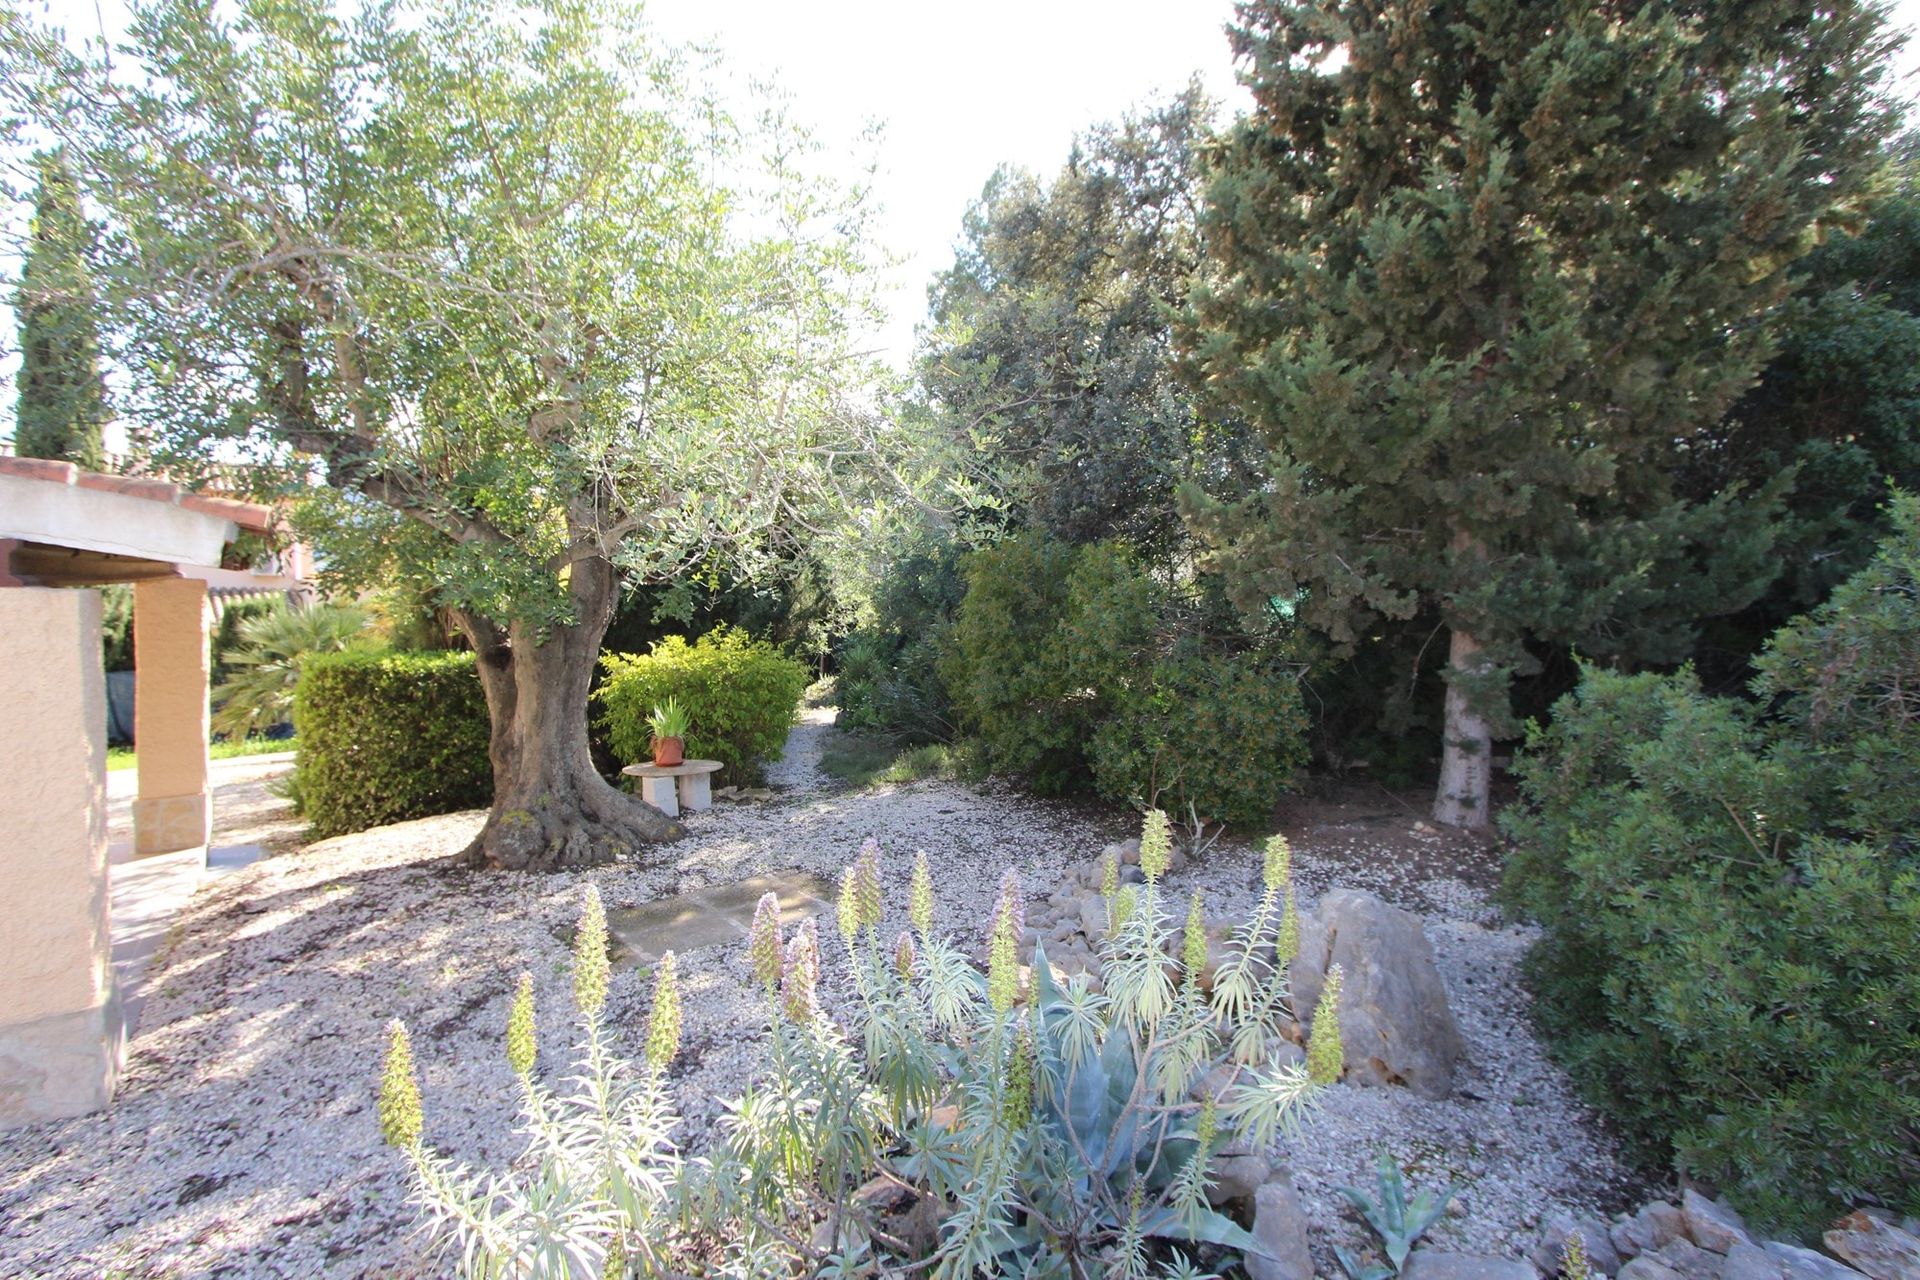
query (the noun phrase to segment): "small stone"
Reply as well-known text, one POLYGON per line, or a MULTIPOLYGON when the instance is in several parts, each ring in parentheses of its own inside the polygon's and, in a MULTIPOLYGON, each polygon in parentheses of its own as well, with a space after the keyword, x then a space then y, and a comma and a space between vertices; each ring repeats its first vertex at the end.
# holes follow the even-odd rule
POLYGON ((1787 1268, 1783 1260, 1744 1240, 1735 1243, 1727 1252, 1722 1274, 1723 1280, 1787 1280, 1787 1268))
POLYGON ((917 1195, 912 1188, 902 1185, 898 1180, 886 1177, 875 1177, 856 1190, 853 1199, 883 1212, 897 1212, 905 1208, 917 1195))
POLYGON ((1314 1267, 1308 1244, 1307 1219, 1289 1179, 1284 1173, 1260 1186, 1255 1194, 1252 1233, 1257 1243, 1257 1250, 1246 1254, 1245 1267, 1250 1280, 1314 1280, 1314 1267))
POLYGON ((1738 1213, 1724 1203, 1710 1199, 1689 1187, 1684 1193, 1681 1209, 1688 1237, 1699 1247, 1726 1255, 1736 1243, 1751 1243, 1744 1221, 1738 1213))
POLYGON ((1920 1280, 1920 1238, 1887 1221, 1880 1220, 1857 1210, 1842 1219, 1822 1237, 1829 1250, 1872 1280, 1920 1280))
POLYGON ((1861 1273, 1819 1252, 1776 1241, 1768 1241, 1762 1246, 1765 1252, 1780 1261, 1786 1270, 1788 1280, 1861 1280, 1861 1273))
POLYGON ((1530 1255, 1532 1261, 1544 1274, 1553 1275, 1560 1272, 1566 1244, 1576 1233, 1581 1237, 1590 1263, 1595 1270, 1609 1276, 1617 1275, 1622 1262, 1609 1237, 1607 1229, 1598 1219, 1561 1212, 1549 1219, 1543 1228, 1539 1242, 1530 1255))
POLYGON ((1400 1280, 1538 1280, 1538 1274, 1531 1263, 1510 1258, 1456 1253, 1432 1249, 1419 1249, 1410 1256, 1400 1274, 1400 1280))

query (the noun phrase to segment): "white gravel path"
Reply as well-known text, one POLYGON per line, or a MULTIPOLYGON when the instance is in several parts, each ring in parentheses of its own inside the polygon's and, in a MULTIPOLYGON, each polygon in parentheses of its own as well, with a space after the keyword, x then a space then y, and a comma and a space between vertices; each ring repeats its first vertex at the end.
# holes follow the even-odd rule
MULTIPOLYGON (((901 917, 913 853, 924 847, 939 873, 942 924, 972 939, 1006 865, 1016 865, 1036 898, 1132 825, 1120 811, 1036 801, 1000 787, 926 783, 856 792, 830 788, 817 767, 831 713, 814 711, 795 732, 788 755, 769 771, 776 799, 690 815, 690 838, 657 851, 646 864, 551 876, 453 873, 435 864, 472 838, 481 814, 447 815, 328 841, 244 868, 205 886, 182 919, 181 942, 154 960, 154 987, 115 1107, 103 1115, 11 1132, 0 1146, 0 1277, 425 1276, 445 1269, 423 1255, 398 1156, 379 1145, 371 1101, 389 1016, 409 1022, 421 1062, 429 1141, 447 1155, 499 1164, 518 1154, 511 1080, 500 1049, 509 989, 520 970, 533 974, 542 1019, 543 1071, 564 1069, 570 999, 564 930, 590 877, 612 908, 790 867, 833 876, 867 835, 878 837, 895 887, 889 910, 901 917)), ((1414 885, 1421 905, 1468 1049, 1455 1098, 1431 1104, 1400 1090, 1335 1089, 1322 1115, 1284 1152, 1324 1241, 1359 1237, 1329 1188, 1366 1181, 1377 1148, 1408 1163, 1415 1184, 1445 1176, 1461 1184, 1461 1210, 1434 1233, 1452 1247, 1519 1254, 1532 1239, 1531 1223, 1559 1208, 1624 1202, 1626 1178, 1607 1141, 1532 1038, 1514 968, 1529 935, 1498 924, 1477 893, 1458 881, 1414 885)), ((674 1070, 690 1143, 697 1146, 758 1061, 760 1035, 742 945, 726 945, 682 958, 688 982, 684 1051, 674 1070)), ((1174 882, 1204 884, 1215 911, 1249 897, 1259 862, 1251 848, 1221 845, 1174 882)), ((1370 886, 1347 850, 1296 842, 1296 867, 1307 899, 1339 881, 1406 897, 1389 868, 1370 886)), ((646 977, 626 970, 615 975, 609 1014, 633 1049, 644 1032, 646 977)), ((844 994, 844 977, 830 966, 828 1009, 844 994)))

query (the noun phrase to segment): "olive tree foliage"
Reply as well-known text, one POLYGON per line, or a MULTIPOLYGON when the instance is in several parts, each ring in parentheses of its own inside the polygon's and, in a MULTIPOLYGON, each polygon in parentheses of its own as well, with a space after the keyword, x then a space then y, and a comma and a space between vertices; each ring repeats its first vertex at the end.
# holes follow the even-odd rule
POLYGON ((948 429, 995 457, 1005 519, 1077 546, 1119 537, 1154 562, 1180 556, 1187 542, 1173 495, 1183 479, 1222 485, 1242 470, 1241 433, 1230 424, 1203 419, 1173 366, 1171 317, 1200 258, 1196 224, 1203 169, 1201 151, 1215 107, 1198 86, 1079 136, 1063 168, 1047 182, 1015 168, 997 171, 966 216, 956 261, 933 284, 919 371, 920 389, 948 429))
POLYGON ((1376 621, 1434 610, 1449 632, 1448 694, 1436 818, 1485 826, 1491 739, 1515 732, 1508 683, 1553 644, 1616 660, 1683 658, 1697 618, 1738 609, 1767 586, 1777 490, 1688 500, 1671 475, 1697 433, 1719 420, 1771 354, 1770 312, 1794 285, 1788 269, 1826 227, 1856 217, 1893 114, 1884 97, 1886 36, 1879 7, 1854 0, 1652 5, 1581 0, 1320 0, 1242 4, 1231 36, 1255 105, 1221 143, 1201 227, 1209 252, 1184 338, 1196 382, 1260 429, 1266 461, 1252 496, 1191 494, 1190 517, 1248 610, 1294 600, 1303 621, 1348 645, 1376 621))
POLYGON ((603 783, 588 762, 587 695, 600 640, 624 582, 669 580, 693 568, 745 572, 851 509, 873 520, 915 476, 899 435, 873 412, 872 370, 853 339, 870 314, 865 191, 834 185, 813 172, 818 149, 774 104, 744 124, 699 90, 718 75, 655 43, 630 0, 459 0, 336 7, 319 0, 158 0, 138 6, 122 49, 78 51, 15 13, 0 16, 6 106, 32 130, 57 138, 106 225, 94 274, 114 317, 134 403, 176 459, 239 454, 278 465, 294 482, 324 481, 304 516, 341 578, 429 585, 477 649, 493 727, 494 809, 470 859, 488 867, 549 867, 599 861, 678 831, 663 815, 603 783))

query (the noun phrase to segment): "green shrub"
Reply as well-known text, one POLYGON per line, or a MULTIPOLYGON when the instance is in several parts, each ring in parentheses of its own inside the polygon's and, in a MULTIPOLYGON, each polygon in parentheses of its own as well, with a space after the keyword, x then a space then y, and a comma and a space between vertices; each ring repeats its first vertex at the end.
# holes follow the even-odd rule
POLYGON ((690 644, 682 637, 666 637, 644 655, 610 654, 601 659, 607 675, 597 695, 604 709, 602 722, 615 753, 628 763, 651 758, 650 718, 653 708, 670 696, 678 698, 692 718, 684 743, 687 757, 722 761, 730 781, 754 777, 765 763, 779 759, 811 676, 807 666, 766 643, 755 641, 738 628, 721 627, 690 644))
POLYGON ((1171 659, 1154 665, 1149 687, 1126 702, 1092 734, 1090 753, 1096 787, 1104 796, 1146 807, 1165 807, 1184 817, 1255 826, 1268 821, 1297 771, 1308 762, 1307 721, 1294 676, 1251 657, 1219 655, 1171 659))
POLYGON ((466 1276, 680 1274, 1013 1276, 1065 1280, 1092 1275, 1191 1277, 1202 1248, 1222 1263, 1260 1247, 1252 1235, 1210 1205, 1214 1156, 1238 1143, 1262 1151, 1296 1130, 1343 1064, 1323 1029, 1337 1025, 1337 968, 1313 1020, 1325 1078, 1273 1052, 1292 1013, 1284 979, 1291 891, 1284 841, 1269 845, 1262 898, 1226 946, 1210 993, 1199 981, 1208 950, 1198 931, 1174 931, 1184 904, 1166 897, 1167 823, 1154 813, 1146 825, 1135 905, 1103 952, 1098 991, 1087 973, 1057 981, 1039 948, 1025 980, 1019 962, 1020 886, 1011 871, 986 922, 991 955, 985 980, 936 923, 931 871, 922 853, 908 894, 911 929, 884 935, 885 897, 878 846, 869 843, 843 875, 838 923, 855 990, 851 1036, 821 1010, 821 937, 811 918, 783 937, 778 900, 766 895, 746 944, 766 1032, 767 1068, 729 1108, 720 1139, 697 1161, 681 1154, 668 1069, 681 1041, 683 992, 672 953, 656 968, 642 1056, 629 1063, 616 1054, 606 1015, 609 976, 604 908, 591 886, 576 937, 577 1064, 557 1091, 539 1078, 533 980, 522 974, 507 1020, 506 1059, 518 1079, 529 1150, 507 1170, 468 1172, 422 1144, 423 1110, 412 1046, 404 1026, 393 1022, 377 1110, 383 1137, 404 1154, 428 1229, 466 1276), (868 1185, 898 1186, 939 1211, 902 1220, 868 1185))
POLYGON ((492 795, 488 712, 471 653, 411 654, 351 651, 311 656, 302 665, 293 702, 298 745, 292 790, 317 837, 337 835, 387 823, 486 805, 492 795))
POLYGON ((218 735, 236 743, 288 720, 301 667, 315 655, 366 646, 366 612, 354 605, 321 602, 302 609, 279 608, 251 616, 238 625, 234 641, 225 654, 225 675, 213 688, 212 730, 218 735))
POLYGON ((1092 779, 1086 747, 1098 725, 1144 687, 1156 625, 1156 589, 1123 546, 1107 542, 1076 549, 1031 532, 972 554, 965 565, 968 588, 957 615, 953 644, 941 668, 963 726, 983 738, 995 769, 1021 775, 1037 794, 1059 794, 1086 786, 1092 779))
POLYGON ((1826 606, 1775 635, 1755 687, 1767 704, 1704 696, 1692 674, 1627 676, 1589 669, 1546 728, 1535 725, 1516 768, 1526 803, 1503 819, 1516 844, 1504 891, 1546 929, 1529 960, 1539 1018, 1587 1093, 1652 1155, 1723 1189, 1741 1208, 1769 1227, 1811 1231, 1846 1205, 1873 1200, 1920 1212, 1920 855, 1916 856, 1920 642, 1920 512, 1904 498, 1896 507, 1899 535, 1826 606))
POLYGON ((952 617, 967 589, 960 569, 963 553, 957 543, 943 542, 894 563, 874 593, 872 621, 841 640, 835 651, 837 679, 835 697, 843 727, 881 730, 909 745, 948 741, 956 734, 952 700, 940 670, 941 657, 952 644, 952 617))

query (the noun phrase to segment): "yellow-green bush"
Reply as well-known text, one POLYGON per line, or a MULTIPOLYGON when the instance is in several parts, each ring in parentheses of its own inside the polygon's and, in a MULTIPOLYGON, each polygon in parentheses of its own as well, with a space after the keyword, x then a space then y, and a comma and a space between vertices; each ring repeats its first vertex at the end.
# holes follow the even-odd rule
POLYGON ((302 665, 293 705, 298 744, 292 790, 317 837, 334 836, 387 823, 486 805, 492 797, 488 712, 471 653, 412 654, 351 651, 310 656, 302 665))
POLYGON ((597 696, 604 710, 601 722, 616 755, 627 763, 651 758, 650 711, 669 696, 677 697, 692 715, 685 741, 686 757, 721 760, 730 779, 752 777, 765 763, 779 759, 811 675, 806 666, 769 644, 752 640, 743 630, 722 627, 689 644, 684 637, 667 637, 645 654, 610 654, 601 659, 607 674, 597 696))

